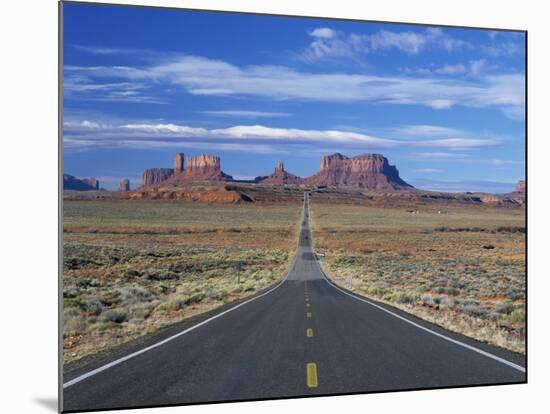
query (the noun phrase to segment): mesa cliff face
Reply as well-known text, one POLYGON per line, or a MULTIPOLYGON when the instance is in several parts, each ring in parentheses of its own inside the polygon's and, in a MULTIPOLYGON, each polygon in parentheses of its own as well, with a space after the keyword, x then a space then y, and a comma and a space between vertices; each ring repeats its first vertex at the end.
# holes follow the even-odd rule
POLYGON ((185 157, 183 153, 176 153, 175 159, 174 162, 174 174, 176 175, 180 174, 184 171, 185 167, 185 157))
POLYGON ((131 191, 130 187, 130 183, 129 179, 125 178, 120 181, 118 190, 120 191, 118 192, 126 192, 131 191))
POLYGON ((95 190, 99 190, 99 181, 95 178, 91 178, 79 179, 71 175, 67 174, 63 174, 63 189, 66 190, 89 191, 95 190))
POLYGON ((174 170, 170 168, 150 168, 143 171, 141 185, 146 186, 156 185, 161 183, 167 180, 174 174, 174 170))
MULTIPOLYGON (((258 177, 254 182, 265 184, 280 185, 297 185, 302 184, 320 186, 361 188, 389 191, 399 189, 412 187, 400 178, 398 171, 395 166, 389 165, 388 161, 382 154, 364 154, 350 158, 338 153, 322 157, 320 171, 309 178, 302 178, 290 173, 285 170, 283 162, 279 161, 273 173, 266 177, 258 177)), ((233 181, 233 177, 221 171, 221 160, 219 156, 207 155, 200 155, 186 159, 183 153, 177 153, 174 160, 174 168, 151 168, 144 171, 142 178, 142 187, 155 186, 162 183, 173 185, 182 185, 194 181, 233 181)))
POLYGON ((526 192, 526 185, 525 180, 521 180, 516 184, 515 191, 513 192, 520 194, 525 194, 526 192))
POLYGON ((187 161, 187 165, 183 173, 183 179, 186 180, 222 181, 228 181, 233 180, 231 176, 224 173, 221 169, 221 160, 219 156, 205 155, 198 155, 198 156, 189 158, 187 161))
POLYGON ((145 170, 142 175, 142 187, 154 186, 163 183, 176 185, 192 181, 231 181, 234 179, 229 175, 224 173, 221 169, 221 160, 219 156, 205 155, 200 155, 186 159, 184 153, 176 153, 174 161, 174 168, 150 168, 145 170))
POLYGON ((302 178, 288 172, 284 168, 284 164, 282 161, 278 161, 275 168, 274 172, 270 175, 260 181, 262 184, 285 185, 295 185, 300 184, 303 180, 302 178))
POLYGON ((397 168, 389 164, 387 159, 382 154, 363 154, 350 158, 336 152, 335 154, 324 156, 321 162, 320 171, 312 176, 303 180, 307 184, 321 186, 349 187, 370 189, 391 190, 406 188, 411 188, 413 187, 400 178, 397 168))

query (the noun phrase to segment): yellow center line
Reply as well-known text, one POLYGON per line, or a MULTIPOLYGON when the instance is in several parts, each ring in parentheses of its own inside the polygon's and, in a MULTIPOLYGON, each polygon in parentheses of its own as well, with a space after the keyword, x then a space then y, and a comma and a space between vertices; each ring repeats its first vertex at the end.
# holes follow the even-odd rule
POLYGON ((306 318, 311 318, 312 314, 311 312, 307 312, 306 316, 308 317, 306 318))
POLYGON ((317 371, 316 363, 307 363, 307 369, 306 367, 307 377, 307 386, 310 388, 315 388, 318 386, 318 382, 317 371))
POLYGON ((306 303, 306 306, 309 307, 311 306, 310 303, 306 303))
POLYGON ((307 328, 306 332, 306 336, 309 337, 313 337, 313 329, 311 328, 307 328))

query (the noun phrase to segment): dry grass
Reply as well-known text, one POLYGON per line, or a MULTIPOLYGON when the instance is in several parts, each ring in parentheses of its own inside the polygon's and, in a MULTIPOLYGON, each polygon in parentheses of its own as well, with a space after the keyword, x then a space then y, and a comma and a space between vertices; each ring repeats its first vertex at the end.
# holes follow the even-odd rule
POLYGON ((64 204, 64 357, 66 363, 111 347, 199 313, 252 294, 274 283, 283 276, 294 249, 300 212, 299 206, 227 206, 151 201, 76 201, 66 200, 64 204), (236 262, 242 262, 240 271, 236 262))
POLYGON ((404 209, 385 209, 361 206, 315 204, 314 197, 311 204, 314 236, 317 251, 325 254, 323 266, 336 282, 361 294, 393 305, 454 331, 519 352, 525 353, 525 257, 524 210, 520 208, 509 209, 470 207, 447 208, 439 214, 437 208, 413 214, 404 209))

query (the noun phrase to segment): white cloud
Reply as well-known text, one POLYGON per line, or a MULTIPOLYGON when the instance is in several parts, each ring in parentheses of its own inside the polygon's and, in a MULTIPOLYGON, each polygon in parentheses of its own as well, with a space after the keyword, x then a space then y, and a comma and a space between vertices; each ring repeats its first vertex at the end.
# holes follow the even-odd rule
POLYGON ((481 77, 473 81, 444 80, 430 77, 422 78, 406 76, 379 76, 344 73, 312 73, 295 70, 288 67, 263 65, 239 67, 222 61, 190 56, 181 56, 166 63, 148 68, 112 67, 71 67, 70 71, 75 78, 119 78, 130 82, 108 83, 102 86, 87 81, 65 85, 65 92, 74 93, 78 86, 83 91, 90 87, 95 91, 89 96, 93 99, 99 88, 101 92, 100 99, 106 99, 113 94, 108 88, 136 91, 135 96, 115 96, 113 100, 120 99, 148 100, 141 92, 146 86, 167 84, 180 86, 190 94, 210 96, 255 96, 278 100, 295 100, 329 102, 366 102, 390 104, 421 105, 437 109, 447 109, 457 105, 479 108, 494 106, 507 111, 520 111, 524 104, 524 76, 519 74, 496 75, 481 77))
POLYGON ((286 117, 291 115, 290 113, 284 112, 253 111, 249 110, 209 110, 207 111, 200 111, 200 113, 205 114, 210 116, 225 117, 233 117, 250 118, 273 117, 286 117))
POLYGON ((64 126, 64 142, 70 148, 87 149, 95 147, 122 147, 137 148, 170 147, 190 145, 194 147, 206 146, 230 149, 236 148, 254 151, 251 146, 256 146, 255 151, 280 151, 288 147, 308 146, 313 147, 321 146, 325 147, 350 148, 367 150, 379 148, 422 147, 454 149, 467 149, 498 146, 501 142, 497 139, 453 138, 402 140, 375 136, 350 131, 334 130, 316 130, 293 128, 276 128, 260 125, 241 125, 225 128, 211 129, 190 127, 185 125, 154 123, 131 123, 110 125, 86 120, 79 122, 67 122, 64 126))
POLYGON ((421 169, 414 169, 413 172, 420 173, 440 173, 444 171, 440 169, 427 168, 423 168, 421 169))
POLYGON ((454 136, 463 134, 463 132, 454 128, 445 127, 434 125, 409 125, 393 129, 397 134, 404 135, 426 137, 439 137, 443 135, 450 136, 454 136))
POLYGON ((317 28, 309 32, 309 35, 316 38, 321 38, 328 39, 334 37, 336 33, 335 31, 329 28, 317 28))
POLYGON ((474 47, 468 42, 453 38, 441 29, 431 28, 421 31, 400 31, 380 30, 372 34, 348 33, 325 28, 318 28, 308 33, 314 39, 304 53, 305 60, 313 60, 327 58, 355 57, 383 50, 394 49, 411 55, 417 54, 429 48, 441 49, 450 52, 460 49, 468 49, 474 47))
POLYGON ((73 45, 72 45, 77 50, 89 53, 101 55, 109 55, 128 54, 132 54, 136 52, 136 49, 107 47, 97 46, 73 45))
POLYGON ((375 33, 368 38, 368 42, 371 50, 374 51, 388 49, 396 49, 411 54, 415 54, 421 51, 426 46, 427 40, 425 35, 412 32, 394 32, 382 30, 376 33, 375 33))
POLYGON ((424 152, 420 153, 411 153, 411 159, 422 159, 439 160, 443 160, 463 158, 468 157, 467 154, 451 152, 424 152))
MULTIPOLYGON (((491 158, 474 158, 469 154, 450 152, 425 152, 423 153, 414 153, 410 154, 410 158, 414 160, 427 160, 445 162, 454 162, 468 164, 488 165, 498 167, 513 165, 520 165, 524 164, 524 161, 518 160, 507 160, 491 158)), ((472 147, 462 149, 468 149, 472 147)))
POLYGON ((478 59, 476 60, 471 60, 463 65, 463 63, 457 64, 447 64, 438 67, 418 68, 413 68, 407 67, 401 70, 406 73, 426 76, 435 75, 446 75, 451 76, 462 75, 470 77, 479 77, 486 74, 491 70, 494 70, 496 66, 490 64, 484 59, 478 59))
POLYGON ((441 74, 451 75, 462 74, 466 72, 466 67, 462 64, 458 64, 454 65, 445 65, 435 70, 434 73, 441 74))
POLYGON ((455 181, 436 180, 423 178, 424 179, 413 179, 408 181, 417 188, 434 191, 453 192, 476 192, 502 194, 513 191, 515 183, 511 182, 503 182, 483 180, 455 181))

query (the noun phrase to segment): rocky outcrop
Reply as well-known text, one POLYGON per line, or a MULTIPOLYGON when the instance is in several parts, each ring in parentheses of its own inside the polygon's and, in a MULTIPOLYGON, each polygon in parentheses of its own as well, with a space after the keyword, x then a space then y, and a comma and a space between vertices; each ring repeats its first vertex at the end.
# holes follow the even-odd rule
POLYGON ((221 171, 221 160, 219 156, 205 155, 198 155, 198 156, 189 158, 187 162, 187 166, 185 170, 184 176, 186 179, 199 180, 212 180, 217 181, 232 180, 232 177, 226 174, 221 171))
POLYGON ((221 160, 219 156, 207 155, 199 155, 195 157, 191 157, 185 160, 183 154, 177 153, 175 161, 175 165, 183 167, 182 168, 181 172, 173 175, 170 179, 169 182, 173 184, 183 183, 193 181, 231 181, 233 180, 232 176, 224 173, 221 169, 221 160))
POLYGON ((149 168, 144 171, 142 175, 141 186, 147 186, 156 185, 168 180, 174 174, 174 170, 170 168, 149 168))
POLYGON ((174 175, 182 174, 185 168, 185 157, 183 153, 176 153, 176 154, 174 162, 174 175))
POLYGON ((130 187, 130 183, 129 179, 125 178, 120 181, 118 191, 121 192, 126 192, 131 191, 130 187))
POLYGON ((201 155, 185 159, 184 153, 176 153, 173 169, 165 168, 151 168, 144 171, 142 175, 142 187, 152 186, 164 183, 175 185, 186 183, 192 181, 231 181, 234 179, 229 175, 225 174, 221 169, 221 161, 219 156, 201 155))
POLYGON ((67 174, 63 174, 63 189, 67 190, 86 191, 99 190, 99 181, 95 178, 91 178, 79 179, 71 175, 67 174))
POLYGON ((320 171, 314 175, 305 179, 304 182, 311 185, 322 186, 348 187, 383 190, 391 190, 409 188, 413 187, 400 178, 397 168, 389 164, 387 159, 382 154, 363 154, 350 158, 338 153, 327 156, 324 156, 321 162, 320 171))
POLYGON ((526 190, 526 185, 525 180, 520 180, 516 185, 514 193, 521 194, 525 194, 526 190))
POLYGON ((299 177, 286 171, 284 168, 284 164, 282 161, 278 161, 274 171, 271 175, 264 178, 261 181, 262 184, 283 185, 295 185, 300 184, 303 180, 299 177))
POLYGON ((255 202, 252 198, 239 188, 231 188, 220 183, 213 183, 210 185, 194 187, 190 182, 185 186, 173 187, 167 186, 142 188, 136 191, 124 194, 122 198, 133 200, 145 199, 160 200, 176 200, 206 203, 238 204, 255 202))

